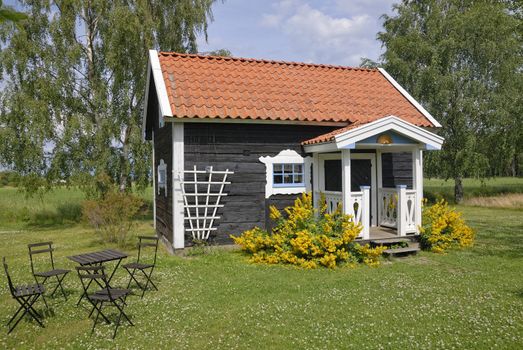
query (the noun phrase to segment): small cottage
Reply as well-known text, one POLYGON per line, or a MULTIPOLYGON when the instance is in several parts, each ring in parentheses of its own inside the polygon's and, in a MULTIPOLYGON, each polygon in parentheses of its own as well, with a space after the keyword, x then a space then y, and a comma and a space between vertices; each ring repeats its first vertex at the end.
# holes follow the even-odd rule
POLYGON ((153 148, 154 222, 157 233, 174 249, 183 248, 195 240, 212 240, 217 243, 230 242, 229 234, 236 235, 255 226, 270 228, 269 206, 286 207, 302 192, 312 192, 317 207, 321 192, 325 195, 329 211, 335 210, 338 205, 357 222, 362 224, 361 240, 367 240, 384 231, 397 236, 416 235, 421 219, 421 204, 423 196, 423 152, 442 148, 443 139, 433 131, 442 126, 384 70, 302 63, 238 58, 203 56, 150 50, 147 71, 146 99, 143 116, 143 135, 153 148))

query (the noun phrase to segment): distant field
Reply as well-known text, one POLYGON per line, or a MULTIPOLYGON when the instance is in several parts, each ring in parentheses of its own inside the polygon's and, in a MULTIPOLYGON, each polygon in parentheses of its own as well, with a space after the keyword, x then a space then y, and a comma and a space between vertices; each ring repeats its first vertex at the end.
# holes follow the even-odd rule
MULTIPOLYGON (((77 188, 58 187, 47 193, 41 197, 37 196, 28 198, 16 188, 8 187, 4 187, 0 189, 0 227, 16 228, 21 226, 50 227, 54 226, 74 223, 79 221, 81 216, 81 203, 85 198, 84 192, 77 188)), ((143 192, 137 194, 144 198, 150 206, 152 195, 152 188, 148 188, 143 192)))
MULTIPOLYGON (((494 178, 483 181, 468 178, 463 180, 465 199, 476 197, 488 197, 511 193, 523 193, 523 178, 505 177, 494 178)), ((439 198, 443 198, 452 203, 454 199, 454 181, 450 180, 446 181, 442 179, 424 179, 424 196, 430 200, 428 201, 434 201, 439 198)))
MULTIPOLYGON (((3 187, 0 191, 0 228, 41 227, 52 227, 58 225, 70 224, 78 222, 81 216, 81 203, 85 198, 83 192, 77 188, 58 187, 41 197, 26 198, 17 188, 3 187)), ((483 182, 473 179, 464 179, 465 199, 476 197, 490 197, 510 193, 523 194, 523 178, 496 178, 483 182)), ((439 179, 424 179, 424 196, 432 202, 439 198, 443 198, 451 202, 453 201, 453 180, 446 181, 439 179)), ((492 198, 486 201, 482 198, 471 200, 466 200, 465 204, 477 206, 489 206, 520 208, 520 203, 522 196, 518 195, 507 198, 492 198), (503 203, 508 203, 506 207, 503 203)), ((138 193, 147 203, 151 208, 152 204, 152 188, 147 188, 144 192, 138 193)), ((152 213, 150 211, 147 217, 151 217, 152 213)))

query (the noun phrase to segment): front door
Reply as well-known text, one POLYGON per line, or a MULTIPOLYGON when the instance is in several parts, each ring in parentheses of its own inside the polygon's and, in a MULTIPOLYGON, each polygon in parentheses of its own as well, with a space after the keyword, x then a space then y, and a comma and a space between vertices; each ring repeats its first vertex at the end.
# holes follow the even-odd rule
MULTIPOLYGON (((353 192, 360 191, 360 186, 372 186, 372 164, 370 159, 351 159, 351 191, 353 192)), ((369 220, 369 225, 371 225, 373 213, 371 209, 370 211, 369 220)), ((369 208, 372 208, 372 204, 373 200, 372 196, 370 196, 369 208)))

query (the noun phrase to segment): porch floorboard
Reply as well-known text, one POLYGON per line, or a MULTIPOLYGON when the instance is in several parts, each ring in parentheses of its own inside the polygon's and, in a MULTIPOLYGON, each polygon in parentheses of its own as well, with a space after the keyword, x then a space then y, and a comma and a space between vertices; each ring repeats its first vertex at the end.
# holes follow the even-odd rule
POLYGON ((383 227, 377 226, 374 226, 370 227, 370 239, 381 239, 394 238, 398 238, 397 231, 394 229, 383 227))

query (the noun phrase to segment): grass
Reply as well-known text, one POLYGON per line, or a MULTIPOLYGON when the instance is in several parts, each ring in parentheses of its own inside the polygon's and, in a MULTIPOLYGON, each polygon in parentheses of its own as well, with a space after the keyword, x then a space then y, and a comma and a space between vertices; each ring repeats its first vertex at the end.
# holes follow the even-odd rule
POLYGON ((474 206, 485 207, 508 208, 514 208, 523 209, 523 193, 510 193, 502 195, 489 197, 473 197, 465 200, 464 203, 465 205, 474 206))
MULTIPOLYGON (((504 177, 487 179, 484 181, 477 179, 468 178, 463 180, 464 191, 465 199, 476 197, 485 197, 501 195, 509 193, 523 193, 523 178, 504 177)), ((432 179, 424 179, 424 196, 431 201, 441 198, 445 199, 451 203, 454 201, 454 180, 432 179)))
MULTIPOLYGON (((74 306, 80 292, 78 277, 71 273, 65 281, 70 300, 64 303, 60 298, 50 300, 52 312, 45 317, 46 329, 24 320, 10 336, 0 328, 0 348, 136 349, 163 348, 190 349, 209 348, 224 349, 351 348, 360 349, 433 348, 518 349, 523 341, 523 210, 460 206, 467 220, 478 232, 477 242, 473 248, 442 255, 422 252, 418 257, 387 261, 379 268, 373 269, 368 267, 308 270, 286 267, 251 265, 239 251, 213 249, 206 254, 186 257, 172 256, 161 250, 155 279, 161 291, 146 294, 145 298, 131 297, 127 311, 136 327, 122 326, 115 341, 110 339, 112 327, 101 324, 90 337, 91 323, 84 308, 74 306)), ((13 226, 0 224, 0 254, 7 257, 15 282, 31 282, 26 243, 45 239, 55 241, 58 266, 74 268, 67 255, 107 248, 90 229, 80 224, 46 227, 13 226)), ((17 307, 9 295, 4 275, 0 273, 0 322, 5 324, 17 307)), ((153 233, 150 223, 143 220, 137 230, 141 233, 153 233)), ((119 270, 116 276, 117 285, 127 283, 125 271, 119 270)), ((137 250, 126 248, 133 257, 137 250)))
MULTIPOLYGON (((60 227, 73 225, 79 222, 81 218, 81 202, 85 199, 85 195, 80 189, 76 188, 58 187, 40 197, 36 196, 31 198, 26 198, 17 188, 11 187, 0 188, 0 227, 7 227, 13 229, 17 228, 52 227, 60 227)), ((143 192, 137 194, 143 197, 147 204, 151 206, 152 188, 148 188, 143 192)))

